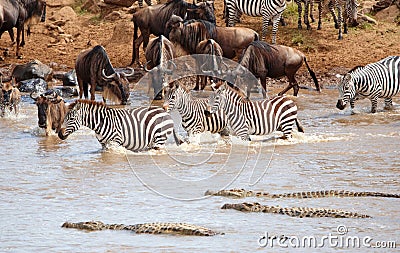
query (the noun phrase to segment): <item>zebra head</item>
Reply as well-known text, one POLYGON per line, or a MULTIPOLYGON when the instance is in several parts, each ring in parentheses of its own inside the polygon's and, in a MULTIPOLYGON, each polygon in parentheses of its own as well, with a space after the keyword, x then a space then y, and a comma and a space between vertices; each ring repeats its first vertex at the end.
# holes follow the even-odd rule
POLYGON ((175 109, 181 108, 186 99, 184 99, 184 97, 189 96, 189 92, 187 90, 177 83, 174 83, 172 87, 168 89, 165 101, 163 105, 163 108, 168 112, 175 109))
POLYGON ((215 87, 215 84, 211 87, 216 90, 211 94, 209 98, 208 111, 211 113, 215 113, 223 109, 226 103, 226 96, 225 92, 227 89, 226 84, 227 86, 226 82, 218 88, 215 87))
POLYGON ((342 80, 339 84, 338 86, 339 96, 338 101, 336 107, 341 110, 345 109, 346 105, 355 97, 356 93, 353 77, 349 73, 344 76, 342 80))
POLYGON ((82 116, 81 118, 82 110, 82 104, 78 101, 76 101, 69 106, 69 110, 65 116, 64 121, 62 127, 58 133, 58 137, 63 140, 64 140, 71 134, 79 129, 82 124, 82 116))

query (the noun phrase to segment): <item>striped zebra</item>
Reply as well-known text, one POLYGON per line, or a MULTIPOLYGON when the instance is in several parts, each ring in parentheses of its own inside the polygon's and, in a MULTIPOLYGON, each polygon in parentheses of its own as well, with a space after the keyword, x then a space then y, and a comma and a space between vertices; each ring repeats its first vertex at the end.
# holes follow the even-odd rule
POLYGON ((336 107, 342 111, 350 101, 352 113, 353 112, 355 100, 366 98, 370 98, 372 105, 371 112, 375 113, 377 108, 378 98, 384 98, 385 104, 385 109, 393 109, 392 97, 399 93, 400 89, 400 56, 390 56, 377 62, 362 66, 355 67, 346 74, 338 86, 339 94, 339 98, 336 107))
POLYGON ((227 20, 228 26, 234 26, 236 21, 242 13, 248 15, 257 17, 262 16, 262 39, 264 40, 266 36, 268 25, 271 18, 273 26, 272 31, 272 43, 275 44, 276 42, 276 35, 278 28, 278 24, 283 12, 286 8, 286 0, 226 0, 226 4, 227 20))
POLYGON ((297 106, 293 101, 286 97, 282 96, 278 96, 269 100, 250 101, 237 91, 230 87, 225 83, 218 88, 210 97, 209 104, 211 114, 221 109, 222 109, 227 116, 230 128, 233 134, 245 140, 250 140, 249 135, 266 135, 278 130, 283 132, 282 140, 291 137, 292 130, 295 122, 299 131, 304 132, 297 118, 297 106))
MULTIPOLYGON (((358 25, 357 18, 357 10, 358 4, 357 0, 329 0, 328 5, 329 10, 333 18, 335 24, 335 28, 338 29, 338 38, 340 41, 343 37, 343 33, 348 34, 348 21, 350 20, 353 26, 358 25), (342 31, 342 22, 343 24, 343 32, 342 31), (337 11, 337 15, 335 11, 335 7, 337 11)), ((318 30, 322 30, 322 14, 324 5, 326 0, 308 0, 309 5, 312 1, 318 5, 318 30)), ((306 13, 304 15, 304 21, 307 26, 307 29, 309 29, 309 23, 306 13)), ((308 8, 305 8, 305 12, 308 12, 308 8)))
POLYGON ((169 114, 159 107, 141 107, 133 109, 118 109, 110 108, 99 102, 84 100, 77 100, 70 104, 68 113, 66 114, 63 125, 58 134, 60 139, 65 140, 69 135, 78 130, 81 126, 85 126, 95 131, 98 140, 104 148, 111 144, 116 144, 124 147, 129 150, 136 151, 140 151, 154 148, 157 149, 166 142, 169 134, 173 133, 177 144, 179 141, 175 135, 174 126, 174 122, 169 114))
POLYGON ((222 111, 218 111, 214 114, 208 115, 206 111, 208 103, 208 99, 194 98, 190 93, 190 92, 180 85, 176 83, 173 87, 168 90, 164 104, 164 109, 168 112, 175 109, 179 112, 182 118, 182 126, 189 136, 207 131, 209 131, 212 133, 219 133, 222 135, 228 135, 229 133, 227 129, 227 119, 225 115, 222 111))

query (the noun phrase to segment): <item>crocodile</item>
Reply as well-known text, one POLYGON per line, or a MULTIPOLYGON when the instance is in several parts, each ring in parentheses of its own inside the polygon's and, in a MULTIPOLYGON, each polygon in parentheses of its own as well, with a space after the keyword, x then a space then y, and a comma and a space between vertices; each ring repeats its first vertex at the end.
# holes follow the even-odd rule
POLYGON ((136 233, 159 234, 171 234, 182 235, 205 236, 212 236, 220 234, 224 234, 222 233, 213 231, 207 228, 195 225, 183 223, 147 223, 130 225, 120 224, 106 224, 100 221, 89 221, 85 222, 80 222, 76 223, 68 222, 63 223, 62 227, 67 228, 72 228, 84 230, 107 230, 105 229, 114 230, 127 230, 132 231, 136 233))
POLYGON ((400 198, 400 194, 385 193, 377 192, 359 192, 340 190, 329 190, 313 191, 301 192, 285 193, 275 194, 266 192, 258 191, 254 191, 242 189, 230 189, 226 190, 215 191, 207 190, 204 195, 220 196, 238 198, 253 197, 279 198, 313 198, 336 197, 379 197, 396 198, 400 198))
POLYGON ((245 203, 229 204, 224 204, 220 209, 233 209, 244 212, 256 212, 273 213, 292 216, 301 218, 308 217, 321 217, 344 218, 372 218, 371 216, 337 209, 314 208, 304 207, 286 207, 262 205, 256 202, 252 203, 244 202, 245 203))

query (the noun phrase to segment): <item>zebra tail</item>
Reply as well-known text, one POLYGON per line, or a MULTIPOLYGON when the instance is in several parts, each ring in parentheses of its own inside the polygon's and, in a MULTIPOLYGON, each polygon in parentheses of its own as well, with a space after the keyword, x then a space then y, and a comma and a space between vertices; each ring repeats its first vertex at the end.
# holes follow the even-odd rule
POLYGON ((304 129, 299 120, 296 118, 296 120, 295 120, 298 131, 304 133, 304 129))
POLYGON ((315 74, 311 69, 306 59, 306 57, 304 57, 304 61, 309 72, 315 84, 317 92, 318 91, 320 91, 320 87, 317 79, 315 74))
POLYGON ((182 144, 183 142, 184 144, 184 142, 176 132, 174 128, 173 130, 173 134, 175 142, 178 146, 182 144))

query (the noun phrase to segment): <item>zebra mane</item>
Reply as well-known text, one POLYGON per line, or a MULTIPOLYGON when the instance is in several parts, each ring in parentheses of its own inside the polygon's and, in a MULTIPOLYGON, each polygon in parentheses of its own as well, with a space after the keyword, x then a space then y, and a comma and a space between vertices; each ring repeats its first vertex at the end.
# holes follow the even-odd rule
POLYGON ((235 93, 241 98, 243 102, 246 102, 250 101, 243 91, 239 88, 240 87, 234 86, 232 87, 225 83, 224 86, 225 84, 225 89, 229 89, 235 93))
POLYGON ((348 74, 352 73, 357 70, 366 66, 360 65, 359 65, 354 67, 346 73, 348 73, 348 74))
POLYGON ((68 106, 68 110, 70 110, 74 108, 77 103, 92 105, 97 106, 101 106, 106 107, 105 103, 103 102, 96 101, 92 100, 80 99, 78 99, 74 101, 68 106))

